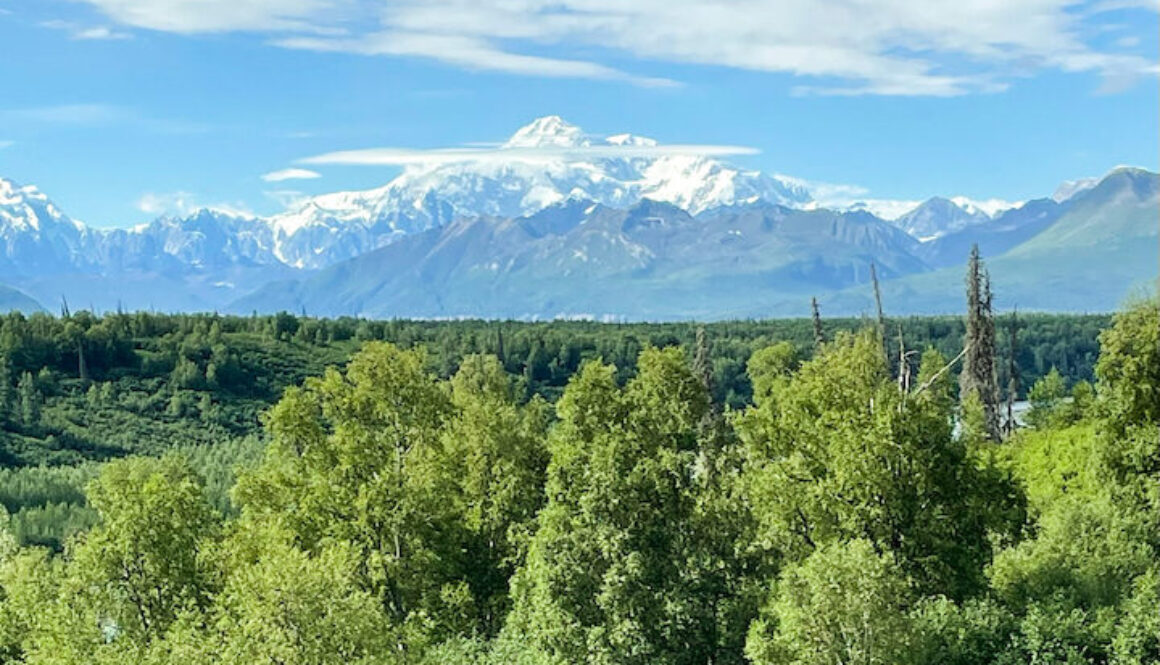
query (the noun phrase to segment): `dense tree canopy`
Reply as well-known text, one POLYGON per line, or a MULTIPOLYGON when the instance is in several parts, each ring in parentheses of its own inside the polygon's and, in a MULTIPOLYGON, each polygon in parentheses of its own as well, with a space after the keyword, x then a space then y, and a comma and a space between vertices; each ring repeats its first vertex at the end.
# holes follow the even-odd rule
POLYGON ((1024 318, 1019 354, 1041 355, 1046 364, 1018 363, 1033 388, 1030 422, 1002 442, 994 442, 975 394, 960 400, 954 381, 962 327, 937 320, 908 320, 902 338, 924 353, 906 382, 883 349, 882 329, 827 322, 825 340, 815 347, 809 320, 778 330, 753 322, 694 327, 327 321, 289 316, 242 318, 131 315, 7 318, 0 325, 7 468, 0 470, 0 663, 455 664, 893 664, 1074 663, 1138 665, 1160 661, 1160 315, 1151 301, 1122 312, 1100 336, 1101 354, 1083 350, 1087 370, 1075 372, 1076 330, 1064 354, 1044 351, 1036 325, 1085 326, 1087 319, 1024 318))

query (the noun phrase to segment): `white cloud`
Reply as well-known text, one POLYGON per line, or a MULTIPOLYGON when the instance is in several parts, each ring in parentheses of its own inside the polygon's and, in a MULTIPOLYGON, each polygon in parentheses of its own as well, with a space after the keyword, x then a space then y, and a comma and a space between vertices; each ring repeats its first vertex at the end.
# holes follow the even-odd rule
POLYGON ((847 210, 864 210, 884 220, 893 220, 912 210, 921 204, 922 200, 889 199, 869 198, 870 189, 859 185, 841 184, 807 180, 786 175, 778 174, 779 179, 806 189, 813 200, 812 208, 847 210))
POLYGON ((742 146, 714 145, 671 144, 667 145, 611 145, 520 147, 469 147, 426 149, 413 149, 385 147, 332 152, 296 160, 302 164, 325 165, 347 165, 405 166, 415 164, 429 165, 460 162, 548 162, 603 158, 657 157, 669 155, 696 156, 757 155, 758 149, 742 146))
POLYGON ((357 5, 353 0, 86 0, 110 18, 123 24, 139 28, 180 33, 247 31, 263 32, 276 31, 293 31, 312 32, 339 14, 344 7, 357 5))
POLYGON ((277 40, 275 44, 286 48, 357 53, 367 55, 412 56, 428 58, 470 70, 493 71, 552 78, 576 78, 624 81, 645 87, 672 87, 680 84, 667 78, 635 76, 614 68, 592 62, 512 53, 493 46, 489 41, 475 37, 425 33, 383 32, 356 38, 296 37, 277 40))
POLYGON ((312 179, 320 178, 321 174, 311 170, 299 168, 288 168, 267 173, 261 176, 261 179, 266 182, 280 182, 289 180, 312 179))
POLYGON ((142 195, 136 203, 137 209, 148 214, 186 214, 197 208, 192 193, 178 191, 180 192, 158 193, 148 192, 142 195))
POLYGON ((120 31, 115 31, 107 27, 101 26, 87 28, 81 29, 73 33, 73 38, 81 40, 120 40, 132 38, 129 33, 120 31))
POLYGON ((264 196, 276 202, 282 209, 297 209, 312 197, 298 190, 286 189, 282 190, 267 190, 262 192, 264 196))
POLYGON ((861 199, 841 207, 852 210, 864 210, 884 220, 893 221, 918 207, 923 202, 919 200, 885 199, 861 199))
MULTIPOLYGON (((858 185, 838 184, 805 180, 783 175, 777 175, 780 179, 805 188, 814 200, 812 206, 818 208, 848 210, 864 210, 884 220, 894 220, 918 207, 924 201, 916 199, 887 199, 870 197, 870 190, 858 185)), ((1003 211, 1021 206, 1023 202, 993 198, 989 199, 974 199, 963 196, 954 196, 949 199, 957 205, 969 211, 977 210, 991 216, 1003 211)))
POLYGON ((918 2, 911 0, 623 0, 172 0, 85 0, 124 25, 182 33, 248 31, 269 34, 273 44, 288 48, 430 58, 458 67, 534 76, 620 80, 639 85, 673 85, 671 80, 624 70, 601 62, 607 55, 622 63, 627 55, 640 64, 684 63, 788 74, 806 79, 796 93, 946 96, 1003 90, 1014 80, 1042 71, 1095 72, 1118 82, 1158 72, 1153 57, 1146 53, 1106 52, 1097 37, 1111 12, 1157 12, 1156 0, 957 0, 953 2, 918 2))
POLYGON ((183 191, 157 193, 153 192, 148 192, 142 195, 135 204, 137 209, 145 213, 153 215, 170 215, 185 216, 202 209, 207 209, 231 215, 245 217, 254 217, 253 213, 243 204, 224 203, 206 204, 199 203, 193 194, 183 191))
POLYGON ((118 31, 105 26, 84 26, 70 21, 58 20, 44 21, 40 25, 47 28, 69 32, 71 38, 77 40, 119 40, 130 39, 133 35, 124 31, 118 31))
POLYGON ((1010 201, 996 198, 984 199, 974 199, 963 196, 953 196, 950 200, 960 207, 970 211, 977 210, 982 212, 989 216, 993 216, 1000 212, 1014 208, 1021 207, 1025 201, 1010 201))

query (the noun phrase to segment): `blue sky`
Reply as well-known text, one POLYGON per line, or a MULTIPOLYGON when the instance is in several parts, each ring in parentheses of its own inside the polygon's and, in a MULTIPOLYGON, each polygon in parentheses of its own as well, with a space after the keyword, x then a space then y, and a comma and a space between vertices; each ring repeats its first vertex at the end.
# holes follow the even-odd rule
POLYGON ((322 178, 267 183, 260 177, 321 153, 377 147, 428 149, 501 141, 534 117, 555 113, 597 135, 629 131, 672 143, 746 146, 758 153, 728 158, 741 165, 822 182, 858 185, 875 198, 918 199, 937 194, 1016 200, 1049 194, 1061 180, 1100 174, 1121 163, 1156 169, 1160 158, 1157 3, 1153 1, 979 0, 933 3, 898 0, 727 0, 721 1, 619 0, 406 0, 0 0, 0 177, 36 184, 72 216, 97 226, 125 226, 200 204, 276 212, 290 192, 316 193, 381 185, 398 167, 342 165, 311 166, 322 178))

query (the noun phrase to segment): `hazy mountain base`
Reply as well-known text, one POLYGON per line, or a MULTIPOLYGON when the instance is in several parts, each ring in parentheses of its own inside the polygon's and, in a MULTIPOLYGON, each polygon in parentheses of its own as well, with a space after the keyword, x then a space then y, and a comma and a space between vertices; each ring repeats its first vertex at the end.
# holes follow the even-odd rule
POLYGON ((986 249, 999 255, 989 261, 999 307, 1046 311, 1109 311, 1156 278, 1160 175, 1126 169, 1115 172, 1065 205, 1043 200, 1004 214, 990 226, 977 226, 924 244, 870 214, 802 211, 765 203, 719 208, 693 218, 674 206, 646 201, 624 212, 577 201, 524 218, 463 220, 413 236, 297 281, 271 284, 231 305, 234 312, 289 310, 331 315, 355 313, 375 317, 500 317, 527 318, 584 317, 615 320, 713 319, 804 315, 811 295, 818 295, 827 315, 856 315, 874 310, 867 267, 876 262, 888 309, 897 314, 946 313, 958 310, 962 273, 959 260, 948 266, 951 254, 979 238, 986 249))
POLYGON ((613 210, 582 201, 515 220, 472 219, 414 236, 322 271, 306 281, 272 284, 230 306, 235 311, 282 309, 328 315, 356 312, 365 316, 445 317, 468 316, 530 318, 569 316, 621 319, 723 318, 732 315, 757 315, 782 299, 787 304, 819 290, 828 290, 866 279, 870 262, 876 262, 883 277, 912 273, 926 268, 913 254, 919 243, 903 232, 869 214, 795 210, 768 204, 723 208, 695 218, 674 206, 647 201, 628 210, 613 210))

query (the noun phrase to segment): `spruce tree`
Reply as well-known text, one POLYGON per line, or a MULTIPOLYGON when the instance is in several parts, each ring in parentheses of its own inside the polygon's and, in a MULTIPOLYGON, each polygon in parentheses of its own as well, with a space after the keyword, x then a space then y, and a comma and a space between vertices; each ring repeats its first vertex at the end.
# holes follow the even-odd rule
POLYGON ((78 378, 83 382, 88 382, 89 378, 86 359, 85 357, 83 335, 77 339, 78 367, 78 378))
POLYGON ((972 247, 967 269, 967 308, 964 364, 960 376, 960 398, 965 401, 972 393, 976 395, 983 411, 983 426, 985 434, 991 441, 998 441, 1000 437, 999 410, 999 395, 995 356, 995 342, 996 338, 992 308, 992 300, 989 276, 982 264, 977 244, 972 247))
POLYGON ((825 341, 824 331, 822 325, 819 309, 816 296, 811 299, 811 309, 815 348, 819 349, 825 341))
POLYGON ((506 366, 506 358, 504 346, 503 332, 501 328, 497 328, 497 340, 496 357, 502 366, 506 366))
POLYGON ((883 344, 884 353, 886 353, 886 325, 879 284, 875 264, 871 261, 870 268, 870 274, 872 282, 876 308, 877 324, 878 332, 883 344))
POLYGON ((1018 325, 1017 312, 1013 312, 1010 320, 1009 333, 1009 339, 1008 380, 1006 410, 1006 435, 1010 436, 1017 429, 1014 415, 1014 406, 1019 388, 1020 375, 1017 362, 1018 340, 1018 325))

